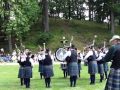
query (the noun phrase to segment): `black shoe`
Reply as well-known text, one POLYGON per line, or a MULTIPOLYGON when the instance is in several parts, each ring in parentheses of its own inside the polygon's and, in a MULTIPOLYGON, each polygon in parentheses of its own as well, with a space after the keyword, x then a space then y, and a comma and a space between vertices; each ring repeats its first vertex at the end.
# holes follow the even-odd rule
POLYGON ((26 86, 26 88, 30 88, 30 86, 26 86))
POLYGON ((100 80, 100 83, 102 83, 102 80, 100 80))

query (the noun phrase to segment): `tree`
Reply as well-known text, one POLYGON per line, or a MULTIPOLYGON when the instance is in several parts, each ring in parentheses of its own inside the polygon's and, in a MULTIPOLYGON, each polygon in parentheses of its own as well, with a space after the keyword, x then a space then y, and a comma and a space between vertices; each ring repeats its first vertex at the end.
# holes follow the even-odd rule
POLYGON ((42 5, 43 9, 42 11, 43 13, 43 17, 42 15, 43 21, 43 28, 45 32, 48 32, 49 30, 49 21, 48 8, 49 7, 48 0, 42 0, 43 7, 42 5))
POLYGON ((10 39, 10 37, 14 38, 12 37, 14 37, 18 39, 20 41, 22 41, 23 34, 29 31, 30 30, 30 26, 37 21, 38 17, 40 12, 37 0, 29 0, 31 1, 25 0, 2 0, 4 1, 0 2, 2 7, 2 13, 0 14, 1 18, 1 21, 3 18, 3 21, 1 25, 2 25, 2 31, 8 36, 9 42, 12 48, 13 43, 12 45, 12 39, 10 39))

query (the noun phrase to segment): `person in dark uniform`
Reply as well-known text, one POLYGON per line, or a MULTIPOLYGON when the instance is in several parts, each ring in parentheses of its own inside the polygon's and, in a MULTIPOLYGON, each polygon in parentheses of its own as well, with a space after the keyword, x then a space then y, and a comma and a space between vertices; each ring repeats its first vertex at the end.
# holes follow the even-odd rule
MULTIPOLYGON (((103 63, 104 71, 105 79, 109 78, 108 77, 108 73, 109 69, 108 62, 104 62, 106 63, 103 63)), ((107 52, 108 51, 104 48, 102 48, 102 51, 104 55, 103 57, 105 57, 105 56, 107 52)))
POLYGON ((84 58, 84 60, 87 60, 88 62, 88 72, 90 75, 90 82, 91 80, 90 85, 96 84, 95 83, 95 75, 98 71, 97 61, 96 60, 96 56, 97 56, 95 51, 93 47, 92 46, 88 48, 88 52, 84 58))
POLYGON ((19 66, 18 78, 20 78, 20 82, 22 87, 24 84, 24 73, 25 75, 24 71, 25 73, 24 66, 24 61, 26 60, 22 60, 20 56, 19 55, 18 61, 20 68, 19 66))
POLYGON ((66 61, 65 61, 61 63, 61 68, 63 72, 64 76, 65 79, 67 76, 67 65, 66 61))
POLYGON ((101 63, 112 61, 110 72, 106 83, 105 90, 120 90, 120 36, 116 35, 114 35, 110 41, 110 43, 111 41, 113 45, 111 46, 108 52, 105 56, 101 61, 98 62, 101 63))
POLYGON ((43 50, 42 49, 38 56, 39 67, 40 77, 42 80, 43 72, 43 61, 45 58, 45 54, 43 50))
POLYGON ((51 58, 49 49, 46 49, 45 55, 45 59, 43 61, 43 74, 45 81, 46 88, 50 88, 51 86, 50 85, 51 81, 51 77, 54 76, 53 71, 52 59, 51 58))
POLYGON ((78 73, 78 69, 77 58, 77 50, 75 50, 75 46, 73 45, 72 45, 70 50, 68 51, 67 52, 64 58, 67 58, 65 59, 69 58, 68 63, 68 74, 70 77, 70 87, 75 87, 76 85, 77 77, 78 73))
POLYGON ((103 62, 104 71, 105 79, 109 78, 108 77, 108 73, 109 69, 108 62, 104 63, 103 62))
MULTIPOLYGON (((98 66, 98 72, 100 75, 100 82, 102 82, 104 78, 104 68, 102 63, 97 62, 98 66)), ((96 60, 98 61, 102 59, 104 55, 103 52, 102 53, 100 46, 97 51, 98 51, 98 55, 96 60)))
POLYGON ((82 71, 81 62, 83 60, 83 56, 80 51, 77 56, 78 62, 78 66, 79 76, 80 78, 80 75, 81 71, 80 73, 81 69, 82 71))
POLYGON ((30 88, 30 78, 32 78, 32 74, 33 60, 34 56, 33 54, 30 58, 31 53, 29 51, 26 58, 26 61, 24 61, 25 67, 25 76, 24 74, 26 88, 30 88))

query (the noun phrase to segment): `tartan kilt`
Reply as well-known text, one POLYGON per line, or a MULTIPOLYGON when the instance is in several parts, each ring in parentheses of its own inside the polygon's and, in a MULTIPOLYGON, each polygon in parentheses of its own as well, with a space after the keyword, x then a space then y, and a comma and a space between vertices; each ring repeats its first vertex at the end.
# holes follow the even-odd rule
POLYGON ((48 78, 54 76, 53 70, 53 66, 51 65, 46 65, 44 66, 43 67, 43 74, 45 78, 48 78))
POLYGON ((104 74, 104 69, 103 64, 98 64, 98 73, 100 74, 104 74))
POLYGON ((88 63, 88 73, 91 74, 96 74, 98 71, 97 61, 91 61, 89 62, 88 63))
POLYGON ((24 67, 20 67, 19 70, 18 74, 18 78, 24 78, 25 71, 24 67))
POLYGON ((68 75, 73 76, 77 76, 78 74, 78 63, 76 62, 72 62, 68 64, 68 75))
POLYGON ((32 67, 25 67, 25 71, 24 78, 32 78, 32 67))
POLYGON ((109 67, 107 62, 103 64, 104 70, 105 72, 109 71, 109 67))
POLYGON ((39 68, 38 72, 43 73, 43 64, 39 64, 39 68))
POLYGON ((120 90, 120 69, 115 69, 111 68, 110 71, 107 81, 105 88, 105 90, 120 90))

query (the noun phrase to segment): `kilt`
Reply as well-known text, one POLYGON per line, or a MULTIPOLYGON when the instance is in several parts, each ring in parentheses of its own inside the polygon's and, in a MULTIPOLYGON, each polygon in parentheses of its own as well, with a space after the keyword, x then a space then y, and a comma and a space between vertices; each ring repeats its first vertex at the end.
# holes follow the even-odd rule
POLYGON ((54 76, 53 70, 53 66, 51 65, 46 65, 44 66, 43 67, 43 74, 45 78, 48 78, 54 76))
POLYGON ((105 73, 106 72, 109 71, 109 67, 107 62, 103 64, 104 68, 105 73))
POLYGON ((109 74, 105 88, 105 90, 120 90, 120 69, 115 69, 111 68, 110 70, 110 74, 109 74))
POLYGON ((32 78, 32 67, 28 66, 30 67, 25 67, 25 68, 24 71, 25 69, 24 78, 32 78))
POLYGON ((103 64, 98 64, 98 73, 100 74, 104 74, 104 69, 103 64))
POLYGON ((68 64, 68 75, 73 76, 77 76, 78 74, 78 63, 76 62, 72 62, 68 64))
POLYGON ((89 62, 88 63, 88 73, 91 74, 96 74, 98 72, 98 68, 97 63, 96 61, 91 61, 89 62))
POLYGON ((39 70, 37 70, 41 73, 43 73, 43 64, 39 64, 39 70))
POLYGON ((24 78, 24 76, 25 72, 24 67, 20 67, 19 70, 18 74, 18 78, 24 78))

